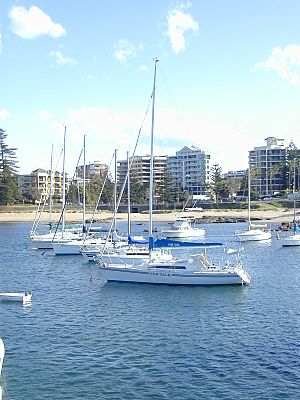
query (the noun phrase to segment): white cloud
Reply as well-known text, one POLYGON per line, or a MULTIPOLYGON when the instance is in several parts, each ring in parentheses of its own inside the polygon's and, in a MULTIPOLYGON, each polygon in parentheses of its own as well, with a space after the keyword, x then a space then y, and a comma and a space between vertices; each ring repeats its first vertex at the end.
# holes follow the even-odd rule
POLYGON ((39 113, 39 118, 42 120, 48 120, 50 117, 50 112, 47 110, 41 110, 39 113))
POLYGON ((180 4, 177 8, 170 10, 167 17, 168 33, 171 43, 172 50, 177 54, 185 49, 186 45, 185 33, 190 30, 195 33, 198 31, 198 22, 194 21, 191 15, 184 12, 183 9, 190 7, 190 3, 185 4, 180 4))
POLYGON ((146 65, 140 65, 139 69, 142 71, 148 71, 148 66, 146 65))
POLYGON ((121 39, 114 46, 113 45, 115 58, 122 63, 126 63, 127 59, 131 58, 136 56, 136 48, 133 43, 127 40, 123 39, 121 39))
POLYGON ((8 110, 4 109, 0 109, 0 121, 6 120, 7 119, 11 117, 11 114, 8 110))
MULTIPOLYGON (((173 109, 156 108, 154 150, 156 155, 173 155, 184 146, 194 144, 198 145, 200 149, 211 155, 212 159, 222 166, 223 171, 246 168, 249 149, 253 147, 251 136, 244 128, 218 120, 206 119, 191 111, 179 113, 173 109), (232 142, 238 148, 239 152, 232 152, 232 142)), ((126 159, 126 151, 132 152, 137 138, 139 129, 144 117, 144 110, 125 110, 113 111, 109 109, 97 107, 84 107, 76 109, 71 109, 67 112, 64 123, 67 127, 67 142, 73 144, 68 151, 69 174, 75 169, 76 157, 80 152, 83 141, 83 133, 87 134, 86 148, 89 162, 99 160, 108 164, 115 149, 118 149, 118 159, 126 159)), ((149 113, 145 122, 137 149, 136 155, 145 155, 150 153, 151 112, 149 113)), ((62 124, 56 123, 55 131, 57 136, 56 143, 60 143, 63 131, 62 124)))
POLYGON ((55 58, 56 62, 58 65, 75 64, 76 62, 75 60, 64 56, 61 51, 53 51, 49 53, 50 55, 51 56, 55 58))
POLYGON ((87 78, 89 80, 98 80, 99 78, 99 76, 97 75, 88 75, 87 78))
POLYGON ((20 6, 13 6, 10 11, 9 15, 11 20, 12 27, 12 31, 17 35, 25 39, 32 39, 39 36, 44 35, 49 35, 50 37, 57 38, 62 36, 66 34, 65 30, 61 24, 55 23, 52 21, 50 17, 39 8, 35 6, 30 7, 28 10, 24 7, 20 6))
POLYGON ((290 84, 295 85, 300 85, 300 45, 289 45, 284 48, 277 47, 272 49, 270 57, 266 60, 255 64, 251 71, 263 70, 268 71, 273 71, 277 72, 279 76, 283 79, 287 80, 290 84))

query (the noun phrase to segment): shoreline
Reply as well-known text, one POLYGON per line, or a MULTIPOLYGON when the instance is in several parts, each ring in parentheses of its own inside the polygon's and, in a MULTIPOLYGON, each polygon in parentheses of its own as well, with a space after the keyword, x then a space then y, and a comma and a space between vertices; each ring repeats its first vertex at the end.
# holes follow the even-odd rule
MULTIPOLYGON (((178 218, 182 218, 182 217, 194 219, 201 223, 209 222, 211 220, 219 219, 238 220, 243 219, 247 220, 248 216, 247 210, 218 210, 214 209, 212 210, 208 210, 192 212, 176 212, 154 213, 153 216, 153 222, 173 222, 178 218)), ((293 210, 289 209, 279 209, 277 210, 251 211, 251 220, 255 221, 256 220, 267 222, 289 222, 293 221, 293 210)), ((11 222, 32 222, 36 219, 36 212, 0 212, 0 223, 11 222)), ((94 222, 105 222, 113 219, 113 213, 109 212, 100 212, 94 215, 94 222)), ((65 221, 69 223, 72 222, 81 222, 82 218, 82 212, 67 212, 65 216, 65 221)), ((148 221, 148 213, 131 213, 131 222, 144 222, 148 221)), ((127 213, 117 213, 117 220, 122 221, 127 221, 127 213)), ((39 219, 42 222, 49 222, 49 213, 42 213, 39 219)), ((58 222, 61 213, 53 213, 52 217, 54 222, 58 222)), ((93 216, 93 213, 86 213, 86 220, 91 220, 93 216)))

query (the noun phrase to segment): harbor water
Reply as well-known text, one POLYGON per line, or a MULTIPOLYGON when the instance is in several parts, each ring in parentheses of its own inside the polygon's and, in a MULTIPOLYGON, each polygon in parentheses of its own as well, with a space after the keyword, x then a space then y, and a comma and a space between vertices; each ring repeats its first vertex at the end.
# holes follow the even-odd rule
MULTIPOLYGON (((153 399, 157 400, 234 399, 299 399, 300 385, 300 247, 283 248, 274 233, 270 243, 244 243, 243 260, 245 268, 252 277, 250 286, 206 287, 181 287, 114 283, 104 284, 96 264, 86 262, 82 256, 54 256, 52 252, 32 250, 29 238, 30 223, 1 223, 0 228, 0 292, 32 291, 32 305, 24 306, 18 302, 0 302, 0 335, 5 345, 5 356, 0 381, 3 391, 3 400, 72 400, 153 399)), ((234 230, 245 228, 245 224, 208 224, 203 226, 206 230, 206 240, 227 242, 230 247, 239 245, 234 238, 234 230)), ((147 224, 138 224, 133 227, 133 233, 142 233, 147 230, 147 224)))

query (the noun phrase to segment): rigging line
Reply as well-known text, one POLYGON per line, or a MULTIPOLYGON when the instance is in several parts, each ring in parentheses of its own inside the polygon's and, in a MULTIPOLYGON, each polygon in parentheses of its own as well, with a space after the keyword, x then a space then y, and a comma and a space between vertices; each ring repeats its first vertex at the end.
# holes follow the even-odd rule
POLYGON ((171 102, 174 106, 176 110, 180 111, 180 108, 177 102, 174 94, 170 92, 172 91, 171 90, 168 84, 166 76, 163 71, 160 65, 158 65, 158 69, 165 87, 166 91, 171 102))
POLYGON ((114 158, 114 153, 113 155, 108 168, 107 171, 102 187, 96 203, 96 204, 92 217, 91 217, 89 225, 87 231, 87 235, 85 236, 83 244, 85 243, 86 238, 89 234, 92 224, 94 220, 95 215, 99 205, 102 194, 104 190, 105 185, 108 179, 109 173, 110 168, 113 160, 114 158))
MULTIPOLYGON (((46 203, 46 197, 49 196, 49 192, 50 192, 49 188, 47 188, 46 196, 45 197, 43 206, 41 209, 42 192, 40 195, 39 205, 33 223, 31 230, 31 233, 34 234, 36 233, 38 226, 41 220, 41 215, 44 210, 46 203)), ((56 172, 58 164, 58 163, 62 154, 63 148, 62 149, 56 165, 55 170, 56 172)))
MULTIPOLYGON (((116 216, 116 214, 120 204, 125 188, 132 165, 134 161, 134 158, 137 147, 142 130, 147 116, 151 105, 151 101, 153 96, 153 91, 152 89, 150 98, 148 102, 147 108, 139 130, 137 139, 135 144, 134 149, 125 178, 120 192, 119 195, 116 207, 116 210, 114 210, 114 219, 116 216)), ((113 226, 113 220, 112 222, 109 231, 107 235, 105 243, 102 249, 101 255, 100 259, 104 253, 105 250, 108 242, 108 240, 111 234, 113 226)))

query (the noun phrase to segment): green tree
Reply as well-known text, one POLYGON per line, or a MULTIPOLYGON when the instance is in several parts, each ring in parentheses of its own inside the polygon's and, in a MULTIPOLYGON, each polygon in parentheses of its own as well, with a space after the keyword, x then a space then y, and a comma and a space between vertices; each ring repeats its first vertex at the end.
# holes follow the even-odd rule
POLYGON ((222 169, 218 164, 214 164, 211 169, 210 172, 210 184, 208 185, 208 189, 210 193, 212 198, 217 202, 221 200, 224 196, 226 198, 230 195, 230 190, 225 179, 222 176, 222 169))
POLYGON ((130 195, 131 203, 134 204, 143 204, 147 202, 149 190, 148 183, 143 183, 142 180, 133 174, 131 174, 130 177, 130 195))
POLYGON ((108 204, 112 203, 113 199, 114 189, 114 184, 109 176, 107 179, 105 183, 105 179, 99 175, 98 174, 94 174, 91 179, 89 183, 86 186, 86 191, 88 198, 88 202, 95 204, 97 203, 100 195, 101 193, 100 203, 108 204))
POLYGON ((21 195, 16 182, 16 176, 18 167, 15 152, 17 148, 9 148, 5 142, 7 137, 6 131, 0 128, 0 204, 5 205, 9 205, 21 201, 21 195))
POLYGON ((67 196, 67 203, 78 203, 79 201, 78 191, 78 187, 77 184, 71 183, 68 188, 67 196))
POLYGON ((176 183, 174 179, 172 177, 167 169, 165 167, 163 176, 163 180, 160 186, 158 186, 157 191, 157 192, 159 196, 159 201, 163 203, 167 203, 174 202, 176 199, 176 183))

